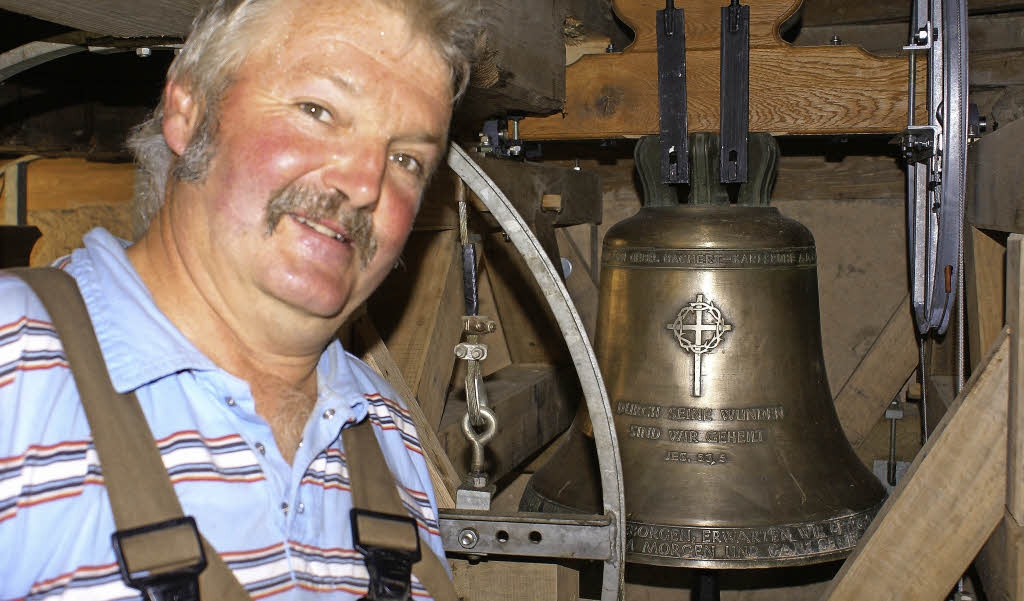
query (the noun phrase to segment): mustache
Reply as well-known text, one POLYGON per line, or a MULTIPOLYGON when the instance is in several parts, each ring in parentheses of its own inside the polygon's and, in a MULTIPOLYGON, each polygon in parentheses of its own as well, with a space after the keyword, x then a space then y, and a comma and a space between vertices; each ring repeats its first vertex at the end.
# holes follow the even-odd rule
POLYGON ((377 245, 373 230, 373 223, 369 210, 341 208, 347 196, 339 191, 323 191, 299 184, 291 184, 277 193, 267 204, 265 220, 268 238, 273 233, 282 217, 291 213, 297 213, 312 221, 334 220, 341 224, 346 236, 356 249, 360 260, 361 268, 365 269, 376 253, 377 245))

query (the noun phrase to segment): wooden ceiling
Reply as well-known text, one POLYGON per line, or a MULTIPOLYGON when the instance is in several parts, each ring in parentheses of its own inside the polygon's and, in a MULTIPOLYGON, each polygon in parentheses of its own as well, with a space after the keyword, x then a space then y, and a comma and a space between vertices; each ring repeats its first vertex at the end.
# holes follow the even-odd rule
POLYGON ((199 0, 147 0, 143 2, 136 0, 90 0, 86 3, 79 0, 0 0, 0 9, 23 14, 47 21, 98 34, 120 37, 135 37, 184 36, 199 5, 199 0))

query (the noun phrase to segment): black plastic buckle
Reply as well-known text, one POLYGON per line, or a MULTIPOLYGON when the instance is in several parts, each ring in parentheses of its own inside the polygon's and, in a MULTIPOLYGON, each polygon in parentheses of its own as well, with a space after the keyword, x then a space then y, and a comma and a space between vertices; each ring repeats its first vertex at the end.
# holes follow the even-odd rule
POLYGON ((421 559, 421 555, 418 526, 415 520, 409 516, 382 513, 353 507, 350 514, 352 527, 352 536, 355 549, 362 554, 369 574, 368 593, 359 601, 406 601, 411 598, 412 587, 411 582, 412 566, 421 559), (402 535, 402 529, 407 529, 412 535, 407 537, 408 546, 404 548, 384 545, 384 536, 393 541, 395 535, 402 535), (373 534, 365 528, 360 535, 360 523, 368 526, 374 521, 373 534))
POLYGON ((199 601, 198 576, 208 566, 195 519, 189 516, 112 533, 112 543, 123 580, 129 586, 139 590, 147 601, 199 601))

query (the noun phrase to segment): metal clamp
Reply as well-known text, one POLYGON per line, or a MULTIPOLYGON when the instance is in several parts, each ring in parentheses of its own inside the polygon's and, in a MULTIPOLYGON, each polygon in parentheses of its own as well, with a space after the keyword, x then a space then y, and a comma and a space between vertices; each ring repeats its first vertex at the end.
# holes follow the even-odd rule
POLYGON ((112 536, 112 543, 122 578, 127 585, 142 592, 146 601, 199 601, 198 576, 207 567, 207 561, 195 520, 190 515, 136 528, 116 531, 112 536))
POLYGON ((360 601, 406 601, 411 598, 412 587, 411 582, 412 566, 421 559, 420 543, 417 523, 412 517, 382 513, 353 507, 350 514, 354 548, 362 554, 369 574, 368 594, 360 601), (408 533, 402 532, 404 524, 408 533))

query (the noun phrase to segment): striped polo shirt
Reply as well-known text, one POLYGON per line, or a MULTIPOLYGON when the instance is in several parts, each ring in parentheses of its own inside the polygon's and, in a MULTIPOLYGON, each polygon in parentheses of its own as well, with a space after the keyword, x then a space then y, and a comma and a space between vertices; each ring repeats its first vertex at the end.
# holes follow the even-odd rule
MULTIPOLYGON (((325 350, 318 365, 318 398, 292 466, 283 459, 267 422, 257 414, 248 384, 219 368, 192 345, 158 309, 124 253, 125 243, 100 228, 84 236, 84 247, 59 262, 79 283, 115 389, 136 393, 186 515, 194 516, 204 534, 256 600, 357 599, 366 592, 368 577, 361 555, 353 549, 349 525, 350 485, 340 430, 369 417, 408 511, 418 522, 422 541, 443 558, 435 503, 425 462, 410 416, 378 374, 334 342, 325 350)), ((41 303, 18 278, 0 274, 0 600, 72 600, 95 601, 142 598, 121 580, 109 537, 115 528, 100 465, 62 346, 41 303)), ((415 585, 416 598, 428 598, 425 590, 415 585)))

